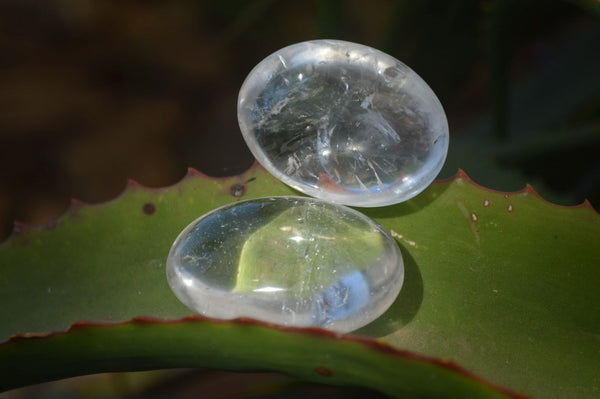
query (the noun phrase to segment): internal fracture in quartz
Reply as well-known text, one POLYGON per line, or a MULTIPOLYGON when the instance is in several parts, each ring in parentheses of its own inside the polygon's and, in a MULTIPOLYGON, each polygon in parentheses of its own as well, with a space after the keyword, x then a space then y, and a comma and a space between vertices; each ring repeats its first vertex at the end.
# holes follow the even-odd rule
POLYGON ((404 272, 402 258, 397 245, 382 227, 367 217, 352 209, 314 199, 298 197, 271 197, 235 203, 216 210, 196 220, 183 231, 174 243, 167 260, 167 275, 169 283, 177 297, 190 308, 207 316, 225 319, 248 317, 284 325, 303 326, 319 326, 341 332, 351 331, 368 323, 383 313, 395 299, 402 285, 404 272))
POLYGON ((407 66, 390 56, 372 48, 342 41, 321 40, 291 45, 268 57, 255 67, 243 84, 238 98, 238 118, 244 138, 258 161, 271 173, 289 185, 307 194, 333 202, 356 206, 382 206, 404 201, 419 193, 433 181, 444 163, 448 146, 448 127, 444 111, 436 96, 422 79, 407 66))

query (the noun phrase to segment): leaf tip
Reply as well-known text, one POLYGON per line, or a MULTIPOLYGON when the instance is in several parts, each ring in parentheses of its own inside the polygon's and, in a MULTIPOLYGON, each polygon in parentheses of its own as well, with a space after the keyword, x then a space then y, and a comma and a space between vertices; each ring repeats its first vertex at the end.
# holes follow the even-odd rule
POLYGON ((462 178, 466 179, 471 180, 469 176, 467 174, 462 168, 458 168, 458 169, 453 178, 462 178))
POLYGON ((143 188, 144 186, 140 183, 135 180, 130 178, 130 179, 127 180, 126 188, 143 188))
POLYGON ((68 213, 79 209, 85 206, 87 204, 86 203, 80 200, 75 198, 71 198, 66 212, 64 213, 68 213))
POLYGON ((588 199, 584 199, 584 200, 581 204, 575 205, 575 207, 586 208, 590 210, 596 214, 600 214, 598 212, 589 201, 588 199))
POLYGON ((12 230, 8 236, 4 241, 0 242, 0 246, 1 245, 5 244, 12 240, 29 232, 37 230, 41 230, 54 228, 57 225, 58 221, 62 216, 39 225, 32 225, 21 221, 15 220, 13 222, 13 226, 12 230))
POLYGON ((478 186, 468 175, 462 168, 458 168, 456 173, 453 176, 436 180, 436 183, 446 183, 451 182, 457 180, 466 180, 466 181, 475 185, 478 186))
POLYGON ((203 176, 203 173, 192 167, 188 167, 186 174, 184 178, 187 177, 196 176, 194 177, 203 176))

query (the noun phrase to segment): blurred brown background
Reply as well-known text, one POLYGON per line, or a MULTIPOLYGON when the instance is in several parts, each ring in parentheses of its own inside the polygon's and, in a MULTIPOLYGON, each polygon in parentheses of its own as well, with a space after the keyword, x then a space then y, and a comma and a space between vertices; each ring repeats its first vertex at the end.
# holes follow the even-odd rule
POLYGON ((461 166, 479 183, 498 189, 520 189, 527 180, 551 200, 567 204, 579 203, 586 197, 597 207, 600 182, 600 67, 599 6, 593 1, 385 1, 278 1, 274 0, 168 1, 64 0, 35 1, 0 0, 0 242, 9 234, 15 219, 32 225, 46 222, 64 213, 72 197, 91 203, 108 200, 121 193, 129 177, 152 188, 174 184, 183 177, 189 165, 215 177, 240 173, 254 162, 237 127, 236 98, 243 79, 255 64, 277 49, 296 42, 318 38, 335 38, 363 43, 380 49, 407 63, 429 83, 445 107, 451 128, 451 153, 442 175, 450 176, 461 166))

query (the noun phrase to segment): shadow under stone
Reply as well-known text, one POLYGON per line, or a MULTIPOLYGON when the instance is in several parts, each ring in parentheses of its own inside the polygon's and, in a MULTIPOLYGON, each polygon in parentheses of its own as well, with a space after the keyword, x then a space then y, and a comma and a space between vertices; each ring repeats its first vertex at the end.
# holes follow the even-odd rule
POLYGON ((421 193, 414 197, 404 202, 386 206, 370 208, 353 207, 368 216, 381 222, 384 219, 402 217, 420 211, 428 206, 443 194, 450 186, 447 181, 437 181, 433 183, 421 193))
POLYGON ((423 282, 421 274, 415 261, 405 249, 400 245, 404 262, 405 273, 403 286, 398 296, 389 309, 378 318, 369 324, 353 332, 353 334, 375 337, 380 337, 388 335, 402 328, 410 322, 417 313, 421 305, 423 297, 423 282))

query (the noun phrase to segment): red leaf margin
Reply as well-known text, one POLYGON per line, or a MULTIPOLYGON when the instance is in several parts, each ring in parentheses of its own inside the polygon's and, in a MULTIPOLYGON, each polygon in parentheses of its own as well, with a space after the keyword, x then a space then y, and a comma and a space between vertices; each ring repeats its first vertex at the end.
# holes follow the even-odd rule
MULTIPOLYGON (((103 322, 79 321, 72 324, 67 330, 42 333, 24 333, 15 335, 0 344, 0 351, 3 347, 35 340, 46 339, 58 336, 66 335, 78 330, 105 328, 130 325, 155 325, 204 323, 219 324, 227 324, 241 326, 252 326, 265 328, 289 334, 295 334, 314 337, 326 340, 352 342, 374 351, 390 356, 408 360, 426 363, 442 368, 472 380, 508 397, 519 399, 525 399, 529 397, 491 382, 446 359, 428 356, 395 347, 382 341, 367 337, 350 334, 338 333, 316 327, 296 327, 284 326, 248 318, 238 318, 231 320, 216 319, 198 315, 191 315, 178 319, 165 319, 141 316, 122 322, 103 322)), ((324 375, 318 371, 315 372, 324 375)))

